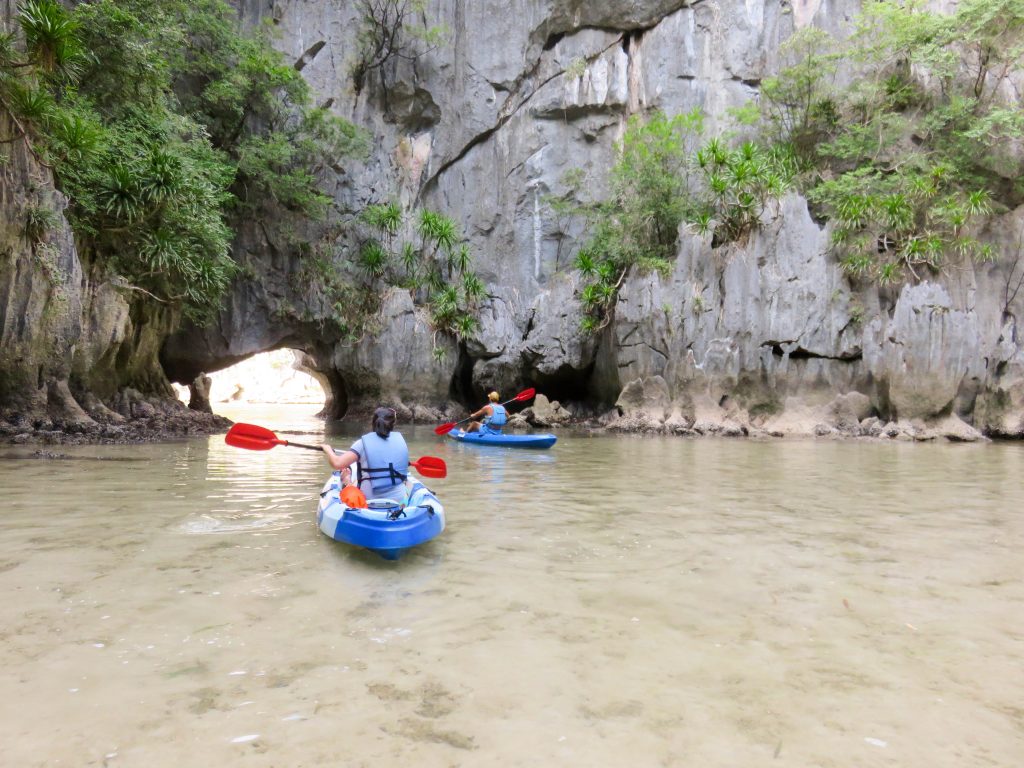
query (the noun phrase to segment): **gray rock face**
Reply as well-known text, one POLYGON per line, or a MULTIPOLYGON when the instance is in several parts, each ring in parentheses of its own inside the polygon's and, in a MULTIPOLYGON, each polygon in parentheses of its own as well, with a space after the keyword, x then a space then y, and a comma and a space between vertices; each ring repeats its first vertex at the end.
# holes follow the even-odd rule
POLYGON ((558 401, 551 401, 544 395, 538 393, 530 407, 521 412, 524 420, 535 426, 550 427, 566 424, 571 421, 571 417, 558 401))
POLYGON ((213 413, 210 401, 210 391, 212 384, 212 378, 205 374, 201 374, 189 385, 190 393, 190 400, 188 405, 190 409, 207 413, 213 413))
MULTIPOLYGON (((23 141, 16 140, 5 145, 6 161, 1 169, 0 194, 0 411, 40 411, 49 400, 61 402, 71 367, 73 353, 82 331, 82 270, 69 225, 63 216, 66 200, 47 183, 49 172, 23 141)), ((16 128, 4 114, 0 118, 0 135, 13 136, 16 128)), ((85 414, 74 412, 76 420, 85 414)))
POLYGON ((86 383, 84 387, 107 398, 116 391, 119 379, 117 359, 119 351, 123 349, 127 352, 132 349, 133 324, 130 305, 125 295, 108 280, 97 274, 88 276, 81 284, 82 300, 82 325, 72 361, 72 375, 76 380, 86 383))
MULTIPOLYGON (((774 217, 744 245, 712 250, 707 242, 686 235, 676 267, 669 280, 637 275, 623 286, 614 326, 617 369, 623 382, 665 377, 673 400, 685 411, 695 402, 735 401, 750 417, 803 408, 834 428, 848 428, 875 413, 891 420, 934 419, 956 413, 971 418, 976 400, 982 403, 980 428, 997 434, 1019 434, 1019 369, 1010 366, 1021 352, 1008 339, 1013 330, 1006 326, 1024 307, 1019 297, 1002 309, 998 302, 1009 274, 1002 265, 957 265, 955 279, 904 286, 893 301, 877 288, 852 289, 828 252, 828 235, 811 220, 799 196, 783 199, 774 217)), ((1019 226, 1023 210, 1006 216, 1001 224, 1008 229, 1019 226)), ((949 422, 951 438, 959 428, 949 422)))
POLYGON ((979 355, 986 345, 978 326, 978 317, 974 312, 956 308, 945 288, 939 285, 925 283, 920 285, 905 286, 890 318, 875 317, 866 330, 869 368, 888 391, 888 405, 892 415, 906 419, 926 417, 951 411, 957 393, 968 378, 979 378, 984 375, 984 361, 979 355))
POLYGON ((673 395, 683 392, 717 401, 728 394, 749 409, 776 407, 785 397, 798 397, 807 402, 826 403, 836 393, 864 386, 868 375, 862 359, 862 342, 849 314, 849 292, 839 267, 826 255, 829 236, 810 219, 804 201, 795 195, 783 199, 769 221, 745 243, 712 249, 710 242, 684 233, 680 254, 671 277, 664 281, 655 275, 635 275, 623 285, 616 313, 616 367, 623 379, 659 375, 665 378, 673 395))
POLYGON ((570 279, 561 279, 553 282, 547 290, 540 291, 530 308, 529 321, 526 334, 516 346, 514 359, 518 358, 521 362, 520 374, 543 385, 565 380, 585 381, 587 368, 592 365, 597 351, 598 339, 583 333, 580 325, 582 314, 574 293, 574 282, 570 279))
MULTIPOLYGON (((1017 320, 1024 311, 1024 259, 1019 251, 1024 209, 994 219, 983 235, 1001 254, 992 265, 959 264, 897 290, 852 285, 830 253, 829 232, 812 219, 802 198, 791 194, 765 213, 764 226, 745 241, 714 249, 709 241, 685 232, 670 276, 633 274, 623 283, 612 322, 598 335, 583 335, 572 256, 587 233, 551 203, 560 196, 600 199, 628 116, 657 108, 675 114, 701 107, 713 130, 727 110, 756 96, 761 80, 778 70, 779 45, 795 28, 812 24, 837 32, 859 7, 851 0, 791 4, 782 0, 692 4, 671 0, 545 0, 428 1, 425 18, 448 26, 447 42, 386 72, 371 75, 357 93, 352 78, 358 21, 355 5, 259 0, 240 5, 246 23, 273 17, 281 49, 292 56, 322 103, 375 134, 375 150, 365 161, 328 171, 323 184, 337 199, 335 265, 341 273, 358 246, 351 215, 367 203, 395 199, 409 212, 422 206, 454 216, 476 257, 474 269, 488 287, 477 334, 461 343, 434 329, 406 291, 389 292, 371 329, 356 339, 336 328, 329 301, 300 280, 304 259, 293 245, 274 241, 255 221, 240 232, 236 255, 247 267, 214 325, 168 336, 171 319, 142 323, 122 291, 81 269, 64 220, 53 235, 69 304, 58 312, 53 290, 18 231, 20 218, 7 212, 25 204, 31 157, 14 157, 0 221, 0 253, 13 254, 0 266, 1 372, 28 380, 36 397, 50 396, 35 374, 81 381, 108 400, 123 385, 157 391, 156 352, 169 376, 183 383, 261 351, 289 346, 302 351, 309 369, 330 389, 329 416, 389 401, 413 414, 444 414, 452 395, 472 405, 489 389, 511 392, 532 384, 576 413, 602 414, 601 423, 679 433, 862 434, 919 440, 921 435, 1024 435, 1024 353, 1018 341, 1017 320), (571 170, 583 174, 580 190, 565 177, 571 170), (59 341, 45 350, 36 345, 45 338, 59 341)), ((120 395, 121 412, 145 411, 139 396, 120 395)))
POLYGON ((421 401, 442 403, 447 399, 452 364, 458 353, 451 339, 433 331, 423 311, 415 308, 408 291, 395 290, 388 293, 383 302, 381 330, 370 343, 336 347, 331 362, 335 370, 342 372, 348 397, 357 403, 375 404, 379 401, 412 405, 421 401))
POLYGON ((636 379, 628 383, 622 390, 616 403, 616 407, 620 409, 624 415, 634 415, 641 414, 652 421, 663 422, 670 413, 672 403, 670 391, 665 379, 660 376, 656 375, 645 379, 636 379))

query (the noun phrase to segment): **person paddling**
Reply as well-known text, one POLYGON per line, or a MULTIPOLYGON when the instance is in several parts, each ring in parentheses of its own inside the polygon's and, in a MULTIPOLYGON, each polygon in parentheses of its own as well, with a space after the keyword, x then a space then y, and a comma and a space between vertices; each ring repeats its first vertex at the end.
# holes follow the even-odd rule
POLYGON ((358 489, 368 498, 388 498, 405 505, 407 495, 405 483, 408 476, 409 458, 408 447, 401 433, 394 430, 396 412, 393 408, 381 406, 375 409, 371 421, 372 432, 365 434, 347 450, 339 454, 327 443, 320 444, 333 470, 340 470, 346 493, 348 486, 353 486, 350 467, 355 461, 360 461, 358 489))
POLYGON ((498 392, 493 391, 488 394, 489 403, 471 415, 472 420, 467 428, 467 432, 485 431, 494 434, 500 434, 503 426, 507 423, 508 418, 505 406, 499 403, 500 397, 498 392))

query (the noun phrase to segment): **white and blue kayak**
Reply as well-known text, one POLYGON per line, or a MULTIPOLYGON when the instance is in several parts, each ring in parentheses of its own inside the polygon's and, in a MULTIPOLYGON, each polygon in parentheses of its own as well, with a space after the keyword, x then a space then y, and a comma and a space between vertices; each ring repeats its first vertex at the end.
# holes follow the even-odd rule
POLYGON ((447 434, 452 438, 460 442, 468 444, 522 448, 544 449, 549 448, 555 444, 557 437, 552 434, 514 434, 496 433, 483 430, 472 432, 467 432, 461 429, 453 429, 447 434))
POLYGON ((388 560, 396 560, 410 548, 431 540, 440 534, 445 526, 444 509, 437 497, 419 480, 410 475, 406 483, 408 493, 405 505, 390 499, 369 499, 366 508, 352 509, 340 500, 340 473, 333 473, 321 491, 317 514, 317 523, 320 530, 332 539, 368 549, 388 560))

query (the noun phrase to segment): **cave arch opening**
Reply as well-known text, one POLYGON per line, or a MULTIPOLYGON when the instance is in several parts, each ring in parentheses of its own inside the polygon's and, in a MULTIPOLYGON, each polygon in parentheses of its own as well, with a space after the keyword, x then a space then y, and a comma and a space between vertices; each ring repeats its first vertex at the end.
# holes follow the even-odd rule
POLYGON ((325 415, 331 410, 334 388, 328 377, 316 370, 307 354, 298 349, 282 348, 251 355, 229 366, 205 374, 207 389, 203 392, 202 376, 188 386, 174 384, 179 399, 193 407, 205 397, 211 410, 222 415, 247 407, 295 407, 309 410, 311 415, 325 415))

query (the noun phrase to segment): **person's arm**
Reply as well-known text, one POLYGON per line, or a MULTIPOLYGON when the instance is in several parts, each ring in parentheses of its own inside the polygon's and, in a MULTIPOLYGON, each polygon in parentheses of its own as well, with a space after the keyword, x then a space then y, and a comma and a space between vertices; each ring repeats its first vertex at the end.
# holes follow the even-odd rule
POLYGON ((484 406, 476 412, 472 414, 470 418, 477 419, 485 415, 489 415, 492 411, 490 404, 484 406))
POLYGON ((351 483, 351 473, 348 469, 352 463, 358 460, 358 454, 351 450, 347 450, 339 454, 328 444, 325 443, 320 446, 324 452, 330 465, 335 470, 342 471, 342 478, 345 483, 351 483))

